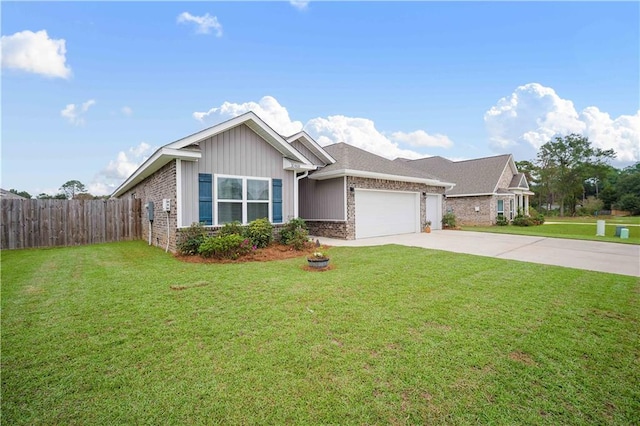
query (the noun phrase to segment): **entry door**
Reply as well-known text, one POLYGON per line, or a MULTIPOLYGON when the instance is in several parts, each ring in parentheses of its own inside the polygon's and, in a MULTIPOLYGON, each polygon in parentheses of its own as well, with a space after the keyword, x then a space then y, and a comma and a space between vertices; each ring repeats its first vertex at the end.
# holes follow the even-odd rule
POLYGON ((431 220, 431 228, 435 230, 442 229, 442 196, 438 194, 427 194, 426 201, 426 220, 431 220))

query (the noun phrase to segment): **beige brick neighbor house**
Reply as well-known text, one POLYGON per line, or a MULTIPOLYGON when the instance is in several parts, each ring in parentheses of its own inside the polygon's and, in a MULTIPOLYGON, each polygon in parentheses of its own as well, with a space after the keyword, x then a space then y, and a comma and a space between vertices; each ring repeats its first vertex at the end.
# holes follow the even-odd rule
POLYGON ((529 196, 533 194, 523 173, 519 173, 511 154, 461 161, 452 161, 438 156, 414 160, 399 159, 397 160, 417 169, 426 171, 442 180, 455 183, 454 187, 446 191, 445 211, 455 213, 458 224, 467 225, 491 225, 496 223, 497 217, 505 217, 510 221, 520 212, 529 215, 529 196))

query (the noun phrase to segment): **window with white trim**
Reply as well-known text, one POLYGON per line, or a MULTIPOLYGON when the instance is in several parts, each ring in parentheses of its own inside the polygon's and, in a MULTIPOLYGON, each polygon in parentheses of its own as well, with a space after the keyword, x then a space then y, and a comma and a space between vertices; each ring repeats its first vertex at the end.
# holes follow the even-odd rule
POLYGON ((498 217, 503 217, 504 215, 504 200, 497 200, 497 213, 498 217))
POLYGON ((220 225, 231 222, 236 221, 246 224, 256 219, 263 218, 270 220, 271 189, 270 178, 263 178, 232 176, 216 175, 216 223, 220 225))

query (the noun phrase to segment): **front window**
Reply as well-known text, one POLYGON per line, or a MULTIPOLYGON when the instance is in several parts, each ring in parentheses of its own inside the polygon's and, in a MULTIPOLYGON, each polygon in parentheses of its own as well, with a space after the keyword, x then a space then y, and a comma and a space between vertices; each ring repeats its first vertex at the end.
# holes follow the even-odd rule
POLYGON ((240 177, 218 176, 216 197, 217 207, 217 224, 221 225, 227 223, 235 221, 243 223, 248 223, 256 219, 263 218, 269 219, 270 191, 270 180, 266 178, 256 178, 240 177))
POLYGON ((497 200, 497 213, 498 217, 503 217, 504 215, 504 200, 497 200))

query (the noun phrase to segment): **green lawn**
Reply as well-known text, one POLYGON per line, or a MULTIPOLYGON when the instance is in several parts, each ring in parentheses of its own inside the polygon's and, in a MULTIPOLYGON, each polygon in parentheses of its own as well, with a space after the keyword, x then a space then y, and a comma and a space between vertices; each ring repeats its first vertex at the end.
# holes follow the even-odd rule
POLYGON ((640 284, 637 278, 398 246, 360 248, 338 247, 328 250, 335 269, 324 272, 303 271, 304 258, 266 263, 216 265, 183 263, 141 241, 68 248, 2 252, 2 347, 2 424, 11 424, 429 424, 640 424, 640 284))
POLYGON ((629 216, 625 217, 613 216, 589 216, 567 217, 555 217, 551 216, 545 218, 549 222, 590 223, 594 224, 599 220, 605 220, 606 223, 621 225, 629 224, 636 225, 640 225, 640 216, 629 216))
POLYGON ((540 226, 523 227, 517 226, 492 226, 488 227, 472 226, 462 226, 463 230, 471 231, 526 235, 551 237, 612 242, 630 244, 640 244, 640 217, 605 219, 605 237, 596 237, 596 218, 552 218, 546 218, 547 222, 540 226), (615 236, 617 226, 623 226, 628 224, 629 234, 629 239, 623 239, 615 236))

